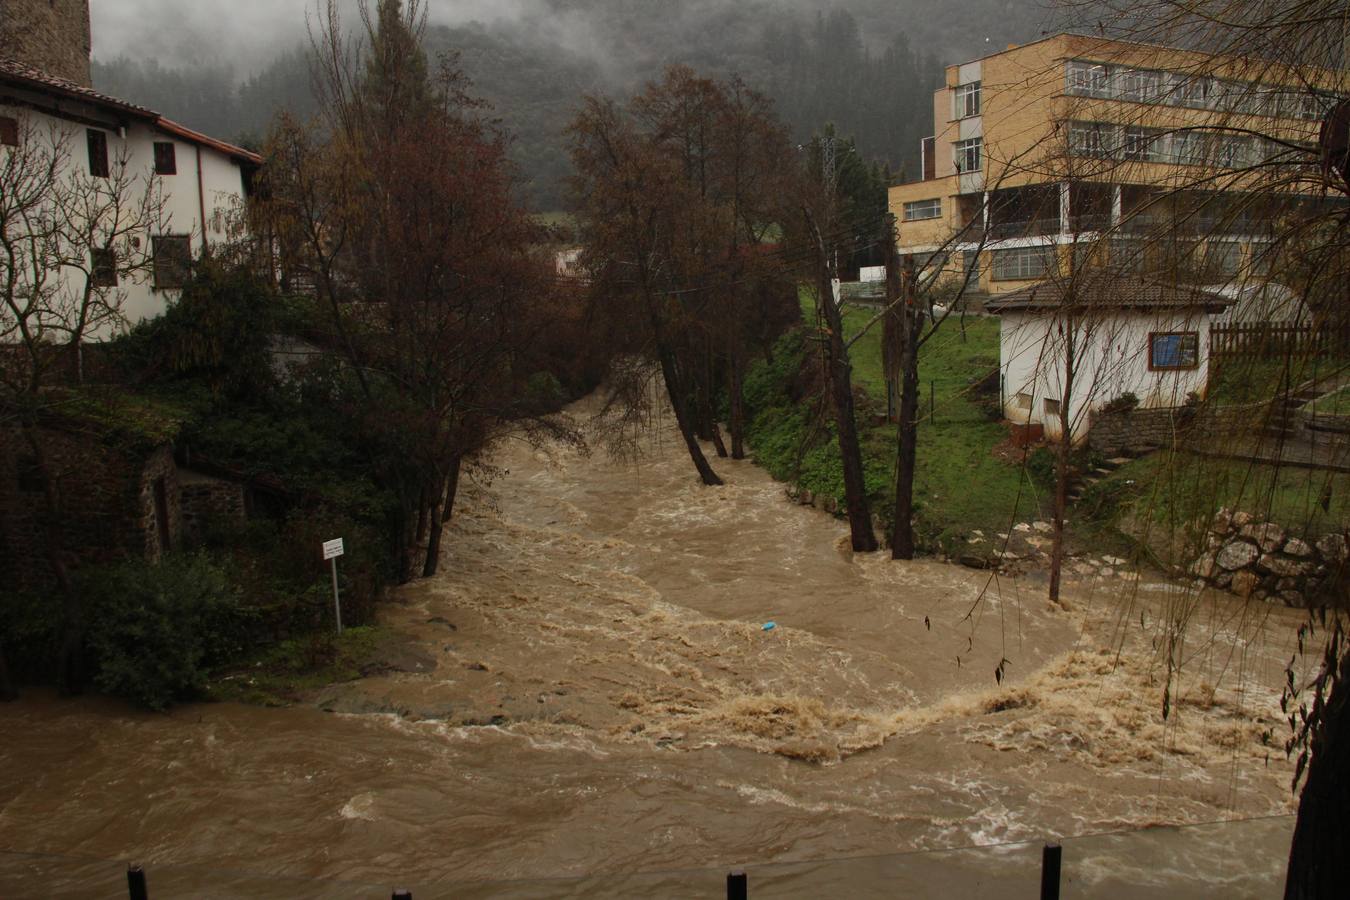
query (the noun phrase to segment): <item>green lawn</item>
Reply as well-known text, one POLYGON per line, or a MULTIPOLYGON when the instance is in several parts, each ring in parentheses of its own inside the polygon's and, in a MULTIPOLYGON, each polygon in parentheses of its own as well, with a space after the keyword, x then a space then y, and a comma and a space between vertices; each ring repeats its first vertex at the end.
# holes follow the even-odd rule
POLYGON ((1350 519, 1350 476, 1331 472, 1221 460, 1184 453, 1170 454, 1161 452, 1131 462, 1091 489, 1083 504, 1100 519, 1108 519, 1139 537, 1147 528, 1154 548, 1179 547, 1193 559, 1205 527, 1220 508, 1245 511, 1259 518, 1277 522, 1295 534, 1315 538, 1331 531, 1342 530, 1350 519))
POLYGON ((1350 384, 1347 385, 1336 391, 1326 395, 1309 404, 1308 409, 1318 415, 1329 416, 1350 416, 1350 384))
POLYGON ((1350 366, 1350 360, 1301 356, 1292 356, 1288 358, 1260 359, 1234 359, 1217 362, 1212 369, 1209 401, 1224 405, 1251 403, 1267 400, 1285 391, 1317 378, 1324 378, 1350 366))
MULTIPOLYGON (((947 321, 920 349, 921 411, 915 491, 918 513, 915 529, 926 549, 955 549, 976 528, 988 534, 1007 530, 1010 523, 1048 516, 1052 478, 1047 451, 1037 451, 1028 467, 1001 459, 991 451, 1008 437, 1005 427, 985 412, 972 385, 998 367, 999 322, 994 317, 947 321)), ((1154 534, 1191 538, 1218 508, 1242 509, 1313 537, 1350 521, 1350 476, 1159 453, 1127 464, 1092 488, 1070 517, 1076 538, 1101 546, 1123 546, 1122 525, 1137 534, 1143 521, 1154 534)), ((813 420, 810 405, 793 393, 801 362, 816 351, 801 335, 786 340, 774 366, 758 364, 747 381, 747 400, 753 416, 749 437, 756 459, 779 479, 794 481, 806 490, 843 500, 837 448, 828 412, 813 420)), ((893 496, 896 427, 873 422, 885 409, 886 391, 881 362, 881 327, 874 308, 850 307, 844 315, 845 340, 855 340, 850 350, 854 384, 863 387, 872 401, 858 410, 869 496, 875 510, 888 522, 893 496)), ((1212 399, 1227 403, 1252 402, 1291 376, 1295 385, 1331 371, 1333 362, 1303 360, 1287 368, 1283 361, 1230 363, 1217 374, 1212 399)), ((1319 405, 1350 413, 1349 386, 1319 405)), ((814 325, 813 297, 804 290, 801 295, 804 322, 814 325)))
MULTIPOLYGON (((991 318, 952 319, 944 323, 923 345, 920 359, 921 407, 915 488, 919 537, 931 549, 940 544, 952 548, 973 531, 1006 531, 1012 522, 1041 515, 1045 496, 1019 465, 999 459, 991 451, 1008 436, 1006 430, 980 406, 972 385, 998 367, 999 323, 991 318)), ((750 433, 755 456, 778 478, 795 481, 811 491, 843 498, 837 450, 829 422, 813 429, 809 413, 787 396, 758 401, 747 393, 757 416, 750 433), (797 467, 797 454, 806 438, 808 447, 797 467)), ((877 314, 875 309, 855 306, 844 313, 845 340, 855 340, 850 349, 854 383, 866 389, 873 401, 872 408, 858 410, 869 493, 876 511, 888 520, 893 499, 896 429, 891 423, 873 424, 874 417, 885 411, 886 390, 881 361, 881 322, 864 331, 877 314)), ((814 322, 811 296, 802 293, 803 319, 814 322)), ((778 381, 789 379, 791 366, 779 365, 778 381)))

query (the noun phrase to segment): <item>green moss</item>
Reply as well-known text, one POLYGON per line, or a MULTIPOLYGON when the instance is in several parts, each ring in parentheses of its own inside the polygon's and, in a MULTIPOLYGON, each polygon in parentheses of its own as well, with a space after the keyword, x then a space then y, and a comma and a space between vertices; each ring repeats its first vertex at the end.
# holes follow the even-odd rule
POLYGON ((319 632, 280 642, 241 662, 215 673, 208 684, 209 699, 272 706, 290 705, 306 693, 329 684, 355 680, 379 668, 378 658, 381 650, 390 637, 390 631, 376 626, 346 628, 341 635, 329 631, 319 632))
POLYGON ((50 412, 61 418, 87 424, 100 433, 104 439, 128 447, 156 447, 174 440, 196 413, 190 404, 167 398, 110 387, 86 387, 88 388, 54 390, 43 394, 44 405, 50 412))

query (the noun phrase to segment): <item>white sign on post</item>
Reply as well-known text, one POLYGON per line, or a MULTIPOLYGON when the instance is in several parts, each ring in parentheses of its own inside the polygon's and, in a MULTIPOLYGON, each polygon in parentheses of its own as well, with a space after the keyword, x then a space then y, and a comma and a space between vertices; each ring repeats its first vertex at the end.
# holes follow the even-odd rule
POLYGON ((324 560, 331 560, 332 577, 337 631, 340 636, 342 629, 340 601, 337 574, 337 565, 336 558, 344 554, 344 543, 342 537, 323 542, 322 547, 324 560))

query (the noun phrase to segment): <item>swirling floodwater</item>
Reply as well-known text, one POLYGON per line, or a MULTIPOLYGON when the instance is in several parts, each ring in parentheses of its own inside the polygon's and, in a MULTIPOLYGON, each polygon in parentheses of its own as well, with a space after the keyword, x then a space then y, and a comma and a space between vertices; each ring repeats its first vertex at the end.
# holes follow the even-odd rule
POLYGON ((424 664, 324 689, 291 709, 195 703, 156 716, 101 698, 62 699, 38 690, 0 708, 0 850, 0 896, 125 896, 125 860, 145 864, 151 887, 172 896, 387 896, 391 884, 416 885, 415 896, 718 896, 728 868, 747 868, 754 896, 1007 896, 1035 891, 1041 841, 1063 838, 1069 896, 1276 896, 1295 809, 1278 700, 1299 616, 1121 574, 1068 582, 1069 610, 1048 604, 1043 580, 1006 578, 941 563, 849 553, 844 522, 787 500, 782 486, 748 462, 714 461, 727 486, 701 487, 669 422, 652 430, 637 464, 560 447, 503 446, 492 461, 506 472, 489 485, 470 485, 448 534, 440 575, 396 590, 381 616, 424 664), (1166 645, 1183 664, 1169 682, 1166 645))

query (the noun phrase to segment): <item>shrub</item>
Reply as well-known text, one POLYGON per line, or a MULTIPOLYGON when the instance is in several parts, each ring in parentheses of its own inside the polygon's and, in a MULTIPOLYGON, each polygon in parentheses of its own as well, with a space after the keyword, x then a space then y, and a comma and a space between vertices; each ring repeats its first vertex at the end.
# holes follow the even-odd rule
POLYGON ((1108 413, 1124 413, 1129 412, 1138 407, 1140 400, 1133 392, 1126 392, 1114 398, 1106 403, 1102 406, 1102 411, 1108 413))
POLYGON ((61 627, 61 607, 58 600, 36 592, 12 592, 0 604, 0 645, 3 649, 13 678, 19 681, 42 681, 56 679, 54 664, 59 655, 61 627))
POLYGON ((189 698, 203 690, 209 669, 243 651, 252 615, 223 569, 201 554, 169 555, 157 565, 138 560, 82 571, 78 588, 84 600, 87 622, 84 637, 95 668, 94 683, 102 690, 158 711, 177 699, 189 698))

